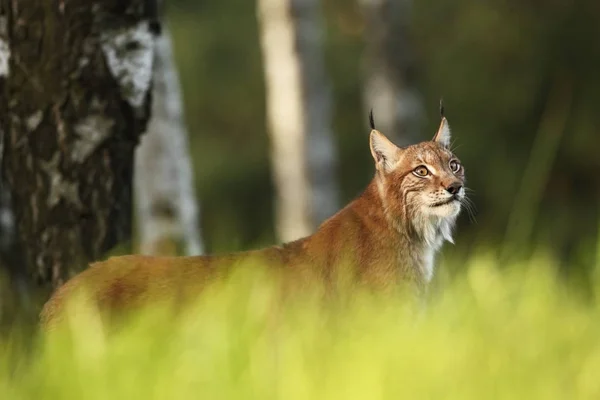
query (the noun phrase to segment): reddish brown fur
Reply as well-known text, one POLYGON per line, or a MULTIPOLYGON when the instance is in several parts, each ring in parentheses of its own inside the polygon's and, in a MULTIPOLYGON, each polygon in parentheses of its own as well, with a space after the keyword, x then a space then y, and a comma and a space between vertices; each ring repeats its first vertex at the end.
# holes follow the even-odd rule
MULTIPOLYGON (((339 275, 348 274, 355 282, 379 288, 388 288, 401 281, 411 282, 420 287, 426 281, 420 259, 429 248, 416 225, 410 222, 419 211, 412 204, 413 192, 421 191, 426 182, 418 179, 411 172, 420 164, 434 165, 441 171, 453 156, 449 150, 435 141, 431 141, 401 149, 386 153, 387 158, 378 153, 377 144, 372 143, 372 150, 376 159, 377 175, 362 194, 335 215, 323 223, 313 235, 293 242, 260 250, 216 256, 176 257, 156 257, 133 255, 111 258, 106 261, 96 263, 58 289, 45 306, 41 315, 42 324, 47 327, 61 318, 66 301, 79 289, 85 289, 92 300, 103 309, 125 309, 160 298, 181 299, 192 297, 209 282, 226 275, 236 263, 252 260, 284 273, 286 286, 302 287, 313 280, 332 285, 339 275), (399 161, 388 171, 383 163, 397 157, 399 161)), ((447 185, 450 178, 464 180, 464 175, 459 177, 440 172, 439 176, 427 180, 428 185, 447 185)))

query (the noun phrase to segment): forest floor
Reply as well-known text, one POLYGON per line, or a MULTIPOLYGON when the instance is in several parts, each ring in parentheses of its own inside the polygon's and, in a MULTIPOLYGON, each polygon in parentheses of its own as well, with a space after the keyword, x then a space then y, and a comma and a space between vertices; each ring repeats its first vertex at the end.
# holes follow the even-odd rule
POLYGON ((68 323, 53 333, 34 336, 26 347, 18 329, 0 340, 0 391, 3 399, 235 399, 397 399, 401 398, 476 399, 503 398, 552 399, 600 398, 600 301, 600 282, 593 287, 591 296, 580 294, 562 282, 551 259, 538 254, 528 262, 500 269, 494 256, 482 253, 470 259, 462 274, 452 277, 441 275, 426 304, 416 311, 397 298, 377 298, 361 292, 342 308, 330 309, 319 306, 315 296, 306 296, 302 301, 279 306, 283 312, 273 318, 273 286, 267 279, 234 279, 204 294, 189 311, 175 318, 157 307, 145 311, 113 331, 105 331, 94 312, 79 313, 78 324, 68 323))

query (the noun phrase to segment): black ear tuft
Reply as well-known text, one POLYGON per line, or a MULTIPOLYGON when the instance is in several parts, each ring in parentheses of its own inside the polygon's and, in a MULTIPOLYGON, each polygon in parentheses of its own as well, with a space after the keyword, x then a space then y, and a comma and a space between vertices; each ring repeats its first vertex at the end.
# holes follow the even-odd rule
POLYGON ((444 118, 444 107, 443 100, 441 97, 440 100, 439 106, 440 114, 441 118, 444 118))
POLYGON ((373 110, 371 108, 369 115, 369 121, 371 129, 374 130, 375 128, 375 126, 373 114, 373 110))

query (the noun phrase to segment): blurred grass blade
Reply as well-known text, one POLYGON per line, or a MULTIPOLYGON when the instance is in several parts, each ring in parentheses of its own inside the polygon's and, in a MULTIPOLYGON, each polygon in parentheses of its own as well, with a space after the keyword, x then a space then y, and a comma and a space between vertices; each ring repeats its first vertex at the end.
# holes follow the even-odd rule
POLYGON ((502 252, 502 259, 507 261, 514 252, 519 250, 530 241, 538 209, 546 186, 549 180, 552 167, 557 154, 560 142, 566 127, 572 104, 573 89, 570 77, 562 74, 556 77, 533 144, 529 160, 523 174, 519 189, 516 195, 513 207, 509 217, 502 252))

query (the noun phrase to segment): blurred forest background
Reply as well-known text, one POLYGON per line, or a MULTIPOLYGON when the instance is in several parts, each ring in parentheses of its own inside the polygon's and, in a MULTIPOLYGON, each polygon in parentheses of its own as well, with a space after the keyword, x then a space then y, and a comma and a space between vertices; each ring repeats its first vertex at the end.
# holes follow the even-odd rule
MULTIPOLYGON (((430 139, 439 124, 438 100, 443 97, 458 156, 466 167, 471 196, 477 207, 476 224, 463 212, 456 236, 456 246, 446 246, 443 253, 459 262, 475 248, 495 248, 502 257, 527 257, 530 251, 542 247, 560 260, 566 274, 583 279, 595 261, 600 181, 600 114, 598 108, 600 49, 595 40, 600 36, 600 3, 591 0, 557 1, 440 1, 422 0, 413 2, 396 1, 382 17, 396 19, 404 35, 385 49, 394 57, 409 57, 410 68, 401 72, 418 94, 421 109, 416 140, 430 139), (410 18, 403 14, 410 2, 410 18)), ((207 252, 221 252, 257 247, 275 242, 273 187, 270 171, 269 146, 265 115, 265 89, 255 3, 243 0, 174 0, 169 3, 167 14, 182 84, 197 189, 202 211, 202 229, 207 252)), ((372 176, 373 168, 368 146, 367 109, 363 103, 366 45, 377 26, 366 21, 363 3, 334 0, 323 0, 324 24, 323 48, 327 72, 332 84, 334 137, 340 158, 336 174, 340 184, 340 201, 342 205, 360 193, 372 176)), ((376 120, 382 112, 374 108, 376 120)), ((395 137, 396 143, 406 139, 395 137)))
MULTIPOLYGON (((291 1, 297 34, 288 51, 303 59, 304 99, 299 100, 291 84, 294 67, 273 65, 282 35, 273 9, 284 6, 271 0, 171 0, 165 4, 166 25, 173 42, 173 60, 178 71, 193 171, 188 171, 186 154, 178 165, 162 167, 153 152, 175 140, 174 148, 187 146, 184 134, 166 132, 179 129, 167 120, 149 127, 163 137, 147 147, 136 168, 139 182, 149 183, 147 187, 136 186, 138 230, 133 246, 124 242, 117 252, 146 251, 143 246, 157 237, 139 237, 157 231, 161 223, 146 217, 153 207, 143 194, 161 182, 168 183, 179 170, 182 191, 192 172, 200 212, 188 200, 187 209, 178 215, 184 236, 192 233, 182 254, 221 253, 270 245, 312 231, 318 223, 359 194, 373 176, 374 169, 368 145, 368 111, 373 107, 377 128, 401 146, 431 138, 439 125, 438 101, 443 98, 453 135, 454 149, 465 166, 475 213, 463 212, 456 234, 456 246, 445 246, 443 258, 452 271, 460 270, 469 256, 479 250, 494 251, 502 264, 525 258, 540 249, 558 261, 564 275, 585 286, 597 260, 599 248, 600 160, 600 114, 598 110, 600 47, 595 43, 600 34, 600 3, 590 0, 554 1, 446 1, 320 0, 291 1), (296 200, 302 207, 302 196, 312 197, 312 222, 300 211, 286 228, 282 224, 281 196, 287 196, 287 213, 296 200), (304 110, 288 118, 277 113, 295 101, 303 103, 304 110), (311 182, 307 187, 288 185, 289 176, 311 182), (310 115, 303 129, 294 128, 294 121, 310 115), (200 235, 194 234, 196 219, 200 225, 200 235), (274 129, 273 120, 288 126, 274 129), (273 133, 279 129, 281 138, 274 141, 273 133), (305 140, 305 149, 292 147, 305 140), (287 163, 288 172, 276 170, 287 163)), ((66 274, 57 260, 76 260, 66 251, 55 258, 41 258, 31 249, 29 260, 45 260, 36 273, 56 286, 66 274)), ((156 90, 166 89, 168 95, 154 97, 177 121, 179 110, 172 77, 166 74, 154 82, 156 90)), ((81 236, 76 215, 62 202, 62 211, 76 219, 64 223, 66 243, 81 236)), ((169 64, 171 57, 165 41, 157 41, 157 65, 169 64)), ((45 221, 61 222, 50 206, 45 221)), ((127 222, 122 231, 110 240, 117 242, 127 235, 127 222)), ((57 238, 62 234, 60 224, 53 228, 57 238)), ((52 249, 47 239, 39 251, 52 249)), ((38 242, 34 229, 29 244, 38 242)), ((12 166, 18 171, 18 157, 14 157, 12 166)), ((97 257, 97 248, 84 256, 97 257)), ((124 50, 136 54, 136 45, 124 50)))

